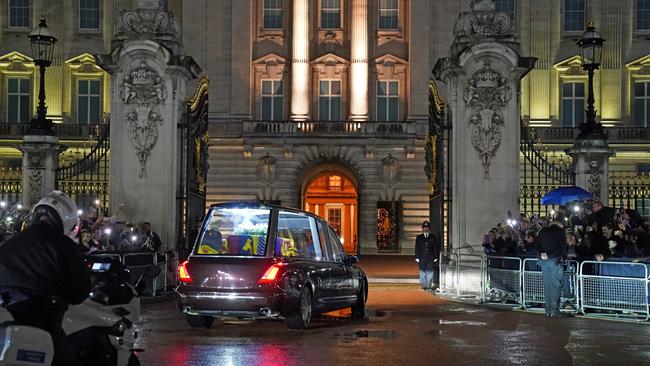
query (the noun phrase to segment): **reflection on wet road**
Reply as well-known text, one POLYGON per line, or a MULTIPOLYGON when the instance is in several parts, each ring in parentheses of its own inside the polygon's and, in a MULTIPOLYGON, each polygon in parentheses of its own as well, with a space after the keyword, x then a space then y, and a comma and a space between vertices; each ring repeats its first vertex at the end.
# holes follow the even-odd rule
POLYGON ((288 330, 282 321, 232 320, 217 322, 209 329, 190 329, 172 301, 144 305, 143 319, 139 326, 139 346, 147 350, 139 355, 143 365, 165 366, 314 365, 604 365, 650 364, 650 324, 623 323, 580 318, 548 319, 541 315, 499 310, 453 303, 409 286, 371 286, 368 303, 369 317, 362 321, 350 321, 344 313, 334 314, 316 319, 308 331, 288 330))

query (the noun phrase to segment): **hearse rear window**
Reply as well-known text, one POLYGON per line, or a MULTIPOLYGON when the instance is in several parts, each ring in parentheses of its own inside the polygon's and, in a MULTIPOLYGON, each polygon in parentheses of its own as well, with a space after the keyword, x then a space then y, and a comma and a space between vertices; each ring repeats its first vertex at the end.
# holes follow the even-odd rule
POLYGON ((271 210, 267 208, 256 208, 218 207, 210 211, 207 225, 202 233, 194 254, 203 255, 242 256, 264 256, 266 252, 269 223, 271 210))

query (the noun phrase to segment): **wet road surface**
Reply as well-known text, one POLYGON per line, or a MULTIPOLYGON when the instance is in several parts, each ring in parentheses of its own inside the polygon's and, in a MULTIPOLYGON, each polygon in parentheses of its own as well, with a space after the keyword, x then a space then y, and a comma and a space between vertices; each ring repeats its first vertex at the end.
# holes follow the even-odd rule
POLYGON ((143 316, 138 328, 140 337, 137 346, 147 350, 139 355, 143 365, 162 366, 314 365, 587 365, 650 365, 650 323, 625 323, 582 318, 548 319, 542 315, 494 309, 456 303, 424 292, 413 286, 371 285, 368 301, 368 317, 362 321, 352 321, 342 316, 328 316, 314 320, 309 331, 288 330, 282 320, 236 320, 217 322, 209 329, 189 329, 172 300, 143 306, 143 316))

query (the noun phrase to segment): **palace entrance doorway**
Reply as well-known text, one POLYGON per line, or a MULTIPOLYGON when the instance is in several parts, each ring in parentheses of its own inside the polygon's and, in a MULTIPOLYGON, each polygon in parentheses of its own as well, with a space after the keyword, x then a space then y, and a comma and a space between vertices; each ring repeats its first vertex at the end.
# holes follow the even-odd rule
POLYGON ((328 170, 324 171, 320 171, 313 176, 308 178, 307 184, 303 190, 303 208, 304 210, 315 214, 327 220, 340 238, 346 253, 351 254, 357 254, 357 221, 358 199, 357 187, 353 180, 341 171, 333 170, 328 170))

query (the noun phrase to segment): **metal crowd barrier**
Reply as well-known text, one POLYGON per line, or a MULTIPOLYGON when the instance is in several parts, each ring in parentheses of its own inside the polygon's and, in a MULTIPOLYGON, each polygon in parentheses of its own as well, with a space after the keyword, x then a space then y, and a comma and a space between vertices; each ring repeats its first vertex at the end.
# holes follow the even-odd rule
POLYGON ((132 284, 134 284, 149 267, 154 265, 160 269, 160 273, 155 278, 143 278, 145 282, 145 287, 141 297, 145 299, 158 297, 167 295, 173 291, 177 281, 176 277, 177 257, 173 252, 160 253, 156 252, 126 252, 124 253, 91 253, 90 256, 113 259, 119 261, 130 271, 132 284))
POLYGON ((439 266, 440 274, 438 292, 448 296, 458 296, 458 289, 457 285, 458 281, 457 277, 458 273, 458 254, 452 253, 441 253, 439 261, 440 262, 439 266))
POLYGON ((521 296, 521 281, 522 259, 517 257, 486 256, 486 278, 484 294, 484 298, 485 302, 489 303, 513 305, 522 305, 521 296))
MULTIPOLYGON (((650 263, 638 263, 619 261, 587 261, 581 262, 567 261, 564 274, 561 304, 563 311, 578 312, 591 317, 614 318, 625 318, 644 321, 650 320, 650 263)), ((544 291, 541 271, 536 258, 528 258, 470 255, 466 254, 446 253, 441 256, 439 294, 459 298, 468 298, 473 297, 483 302, 493 304, 503 304, 522 308, 528 311, 538 311, 544 307, 544 291)))
POLYGON ((473 298, 482 301, 484 300, 485 268, 485 259, 482 255, 468 254, 460 254, 459 257, 457 269, 457 282, 456 287, 458 290, 458 296, 461 298, 473 298))
POLYGON ((580 310, 584 315, 597 317, 608 316, 624 317, 647 321, 650 317, 649 287, 650 283, 648 264, 627 262, 591 261, 585 261, 580 264, 579 280, 580 290, 580 310))
MULTIPOLYGON (((526 310, 543 310, 544 304, 544 291, 541 268, 538 264, 538 258, 527 258, 523 260, 522 271, 522 307, 526 310)), ((578 262, 574 260, 567 260, 565 266, 560 304, 562 310, 576 312, 579 310, 578 282, 578 262)))

